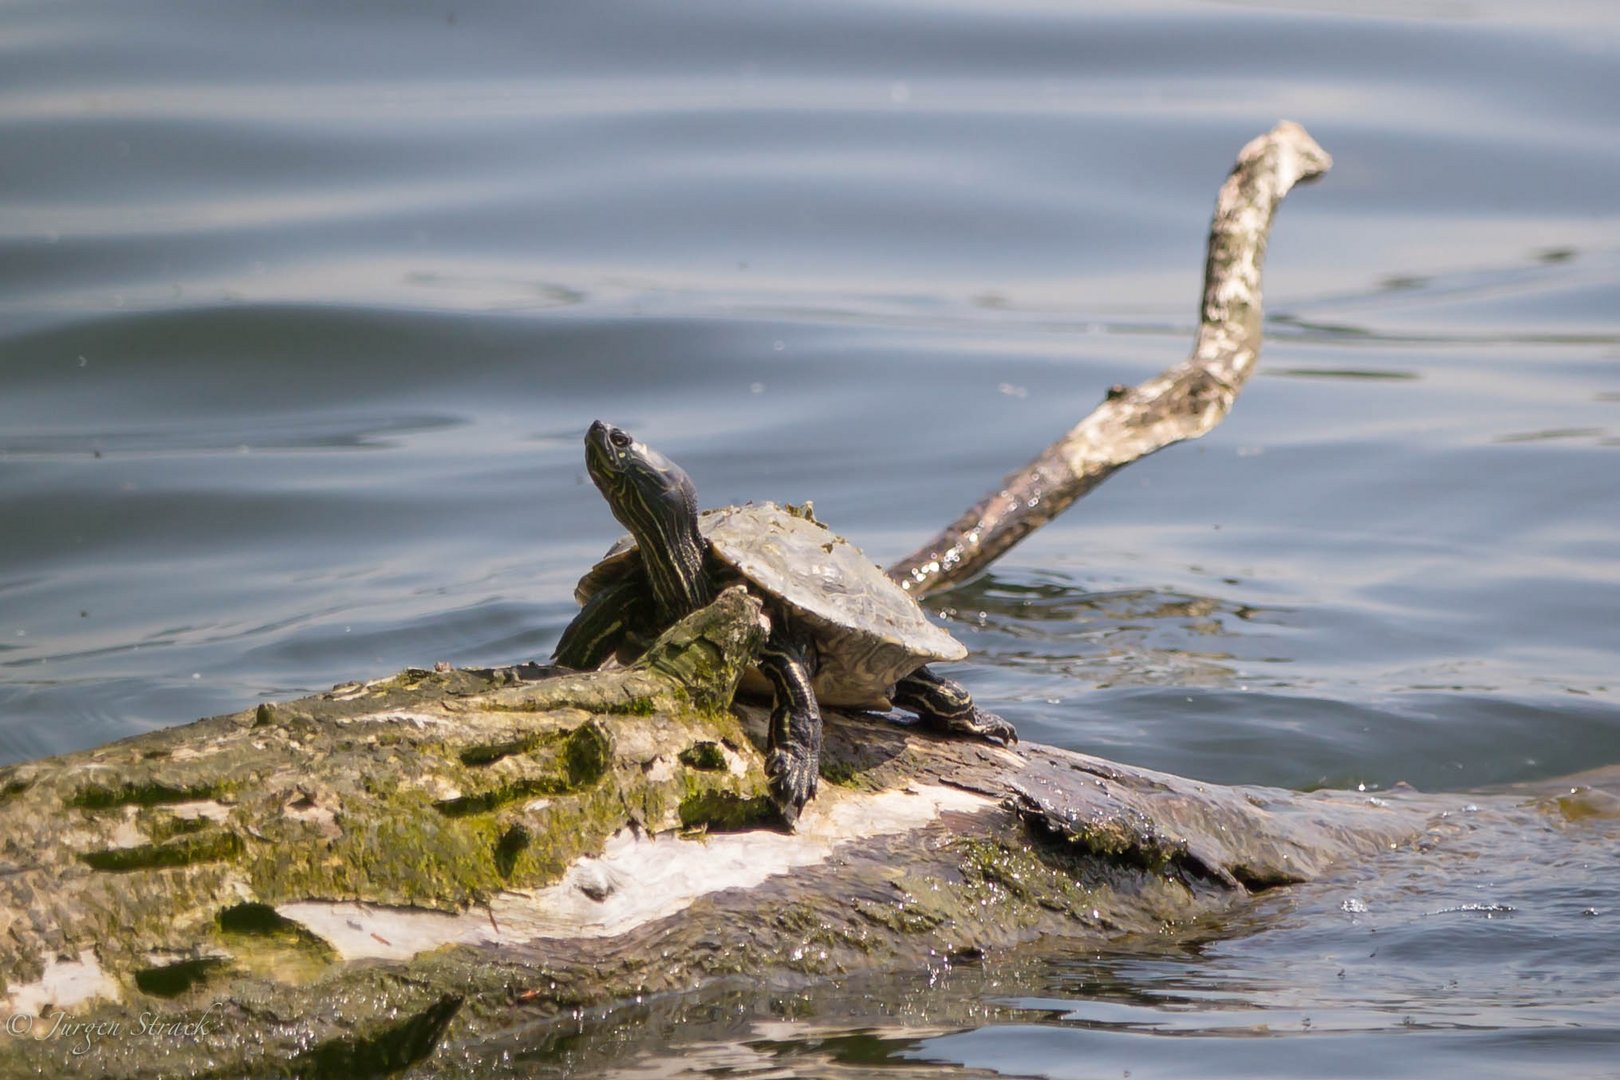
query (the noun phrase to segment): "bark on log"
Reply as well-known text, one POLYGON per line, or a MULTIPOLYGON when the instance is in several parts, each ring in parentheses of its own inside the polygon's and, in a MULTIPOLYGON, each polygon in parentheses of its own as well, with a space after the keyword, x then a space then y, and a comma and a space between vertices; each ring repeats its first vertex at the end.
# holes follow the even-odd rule
POLYGON ((1088 944, 1165 930, 1242 903, 1255 891, 1312 879, 1330 867, 1424 839, 1442 802, 1427 797, 1223 788, 1030 744, 1011 749, 938 738, 877 718, 828 713, 822 789, 793 834, 775 831, 761 763, 765 710, 725 707, 760 633, 759 603, 736 588, 667 633, 633 668, 563 676, 535 670, 419 672, 141 736, 92 751, 0 770, 0 975, 7 1037, 0 1038, 0 1075, 225 1076, 503 1075, 520 1068, 509 1055, 548 1045, 578 1028, 578 1010, 658 997, 667 1010, 737 987, 805 987, 835 977, 1011 953, 1034 941, 1088 944))
POLYGON ((1198 337, 1189 360, 1134 388, 1114 387, 1091 414, 926 544, 888 569, 889 575, 917 596, 965 583, 1034 530, 1052 519, 1122 466, 1166 446, 1205 434, 1223 419, 1258 360, 1262 333, 1261 272, 1272 217, 1291 187, 1327 172, 1332 160, 1299 124, 1285 121, 1244 147, 1232 172, 1220 190, 1210 232, 1198 337))

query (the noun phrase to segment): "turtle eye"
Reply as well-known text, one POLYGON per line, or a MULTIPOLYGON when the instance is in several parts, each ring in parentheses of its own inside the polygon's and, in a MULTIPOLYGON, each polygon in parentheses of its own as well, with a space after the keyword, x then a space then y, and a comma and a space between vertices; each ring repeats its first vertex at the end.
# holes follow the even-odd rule
POLYGON ((622 431, 615 430, 609 434, 609 440, 612 445, 618 448, 623 449, 630 447, 632 443, 632 439, 622 431))

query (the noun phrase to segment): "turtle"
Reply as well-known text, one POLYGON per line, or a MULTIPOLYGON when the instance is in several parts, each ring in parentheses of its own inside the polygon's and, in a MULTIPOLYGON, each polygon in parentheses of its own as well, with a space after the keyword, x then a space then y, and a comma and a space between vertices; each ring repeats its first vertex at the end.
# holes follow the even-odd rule
POLYGON ((853 546, 805 511, 764 501, 699 512, 693 482, 679 466, 623 430, 597 419, 585 435, 586 468, 616 519, 631 531, 579 580, 575 595, 582 609, 564 631, 554 653, 556 664, 580 670, 596 669, 610 657, 633 658, 657 634, 710 602, 720 589, 739 582, 760 599, 771 629, 753 663, 773 698, 765 767, 772 799, 791 827, 817 789, 823 706, 867 710, 906 709, 930 730, 1006 743, 1017 741, 1010 723, 976 706, 965 687, 928 669, 931 663, 961 660, 968 650, 928 619, 919 603, 853 546))

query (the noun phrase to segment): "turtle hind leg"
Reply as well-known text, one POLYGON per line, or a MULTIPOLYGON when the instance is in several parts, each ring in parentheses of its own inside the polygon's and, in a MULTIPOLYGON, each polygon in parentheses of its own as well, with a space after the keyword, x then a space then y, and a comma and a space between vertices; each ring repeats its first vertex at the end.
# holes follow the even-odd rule
POLYGON ((1017 733, 1011 724, 999 716, 976 707, 968 690, 958 682, 935 674, 924 666, 896 683, 892 697, 896 705, 916 713, 925 727, 943 734, 977 737, 1009 744, 1017 741, 1017 733))
POLYGON ((817 660, 814 645, 786 631, 785 620, 781 620, 763 648, 756 663, 774 687, 774 702, 770 725, 766 769, 771 795, 789 827, 795 824, 805 804, 816 793, 819 777, 819 760, 822 743, 822 719, 812 686, 817 660))

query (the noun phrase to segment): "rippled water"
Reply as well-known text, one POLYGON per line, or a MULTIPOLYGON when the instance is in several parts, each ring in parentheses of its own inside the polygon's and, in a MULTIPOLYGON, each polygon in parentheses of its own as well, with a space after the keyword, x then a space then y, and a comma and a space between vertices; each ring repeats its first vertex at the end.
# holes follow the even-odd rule
MULTIPOLYGON (((1210 203, 1238 146, 1284 116, 1303 122, 1336 157, 1334 172, 1282 208, 1268 261, 1268 343, 1260 372, 1213 435, 1134 465, 936 609, 975 652, 962 677, 1030 737, 1218 781, 1468 790, 1620 762, 1620 123, 1620 17, 1607 3, 1015 3, 153 4, 10 3, 0 16, 0 761, 48 754, 408 665, 543 659, 571 614, 570 583, 618 532, 581 469, 579 434, 596 415, 627 425, 687 466, 706 501, 804 499, 880 561, 901 556, 1090 409, 1110 383, 1137 381, 1180 359, 1189 344, 1210 203)), ((1614 1056, 1614 857, 1578 829, 1546 850, 1485 849, 1483 863, 1522 866, 1490 894, 1511 918, 1422 914, 1475 899, 1463 878, 1379 869, 1390 907, 1354 916, 1330 896, 1164 956, 1057 958, 1019 987, 973 988, 955 1035, 905 1028, 862 1045, 889 1068, 912 1060, 1044 1075, 1352 1075, 1533 1071, 1554 1046, 1565 1075, 1597 1075, 1614 1056), (1406 944, 1374 965, 1350 963, 1373 932, 1406 944), (1485 995, 1464 1020, 1446 980, 1485 995)), ((822 1003, 841 1039, 876 1022, 822 1003)), ((796 1031, 784 1045, 810 1055, 827 1032, 796 1031)))

